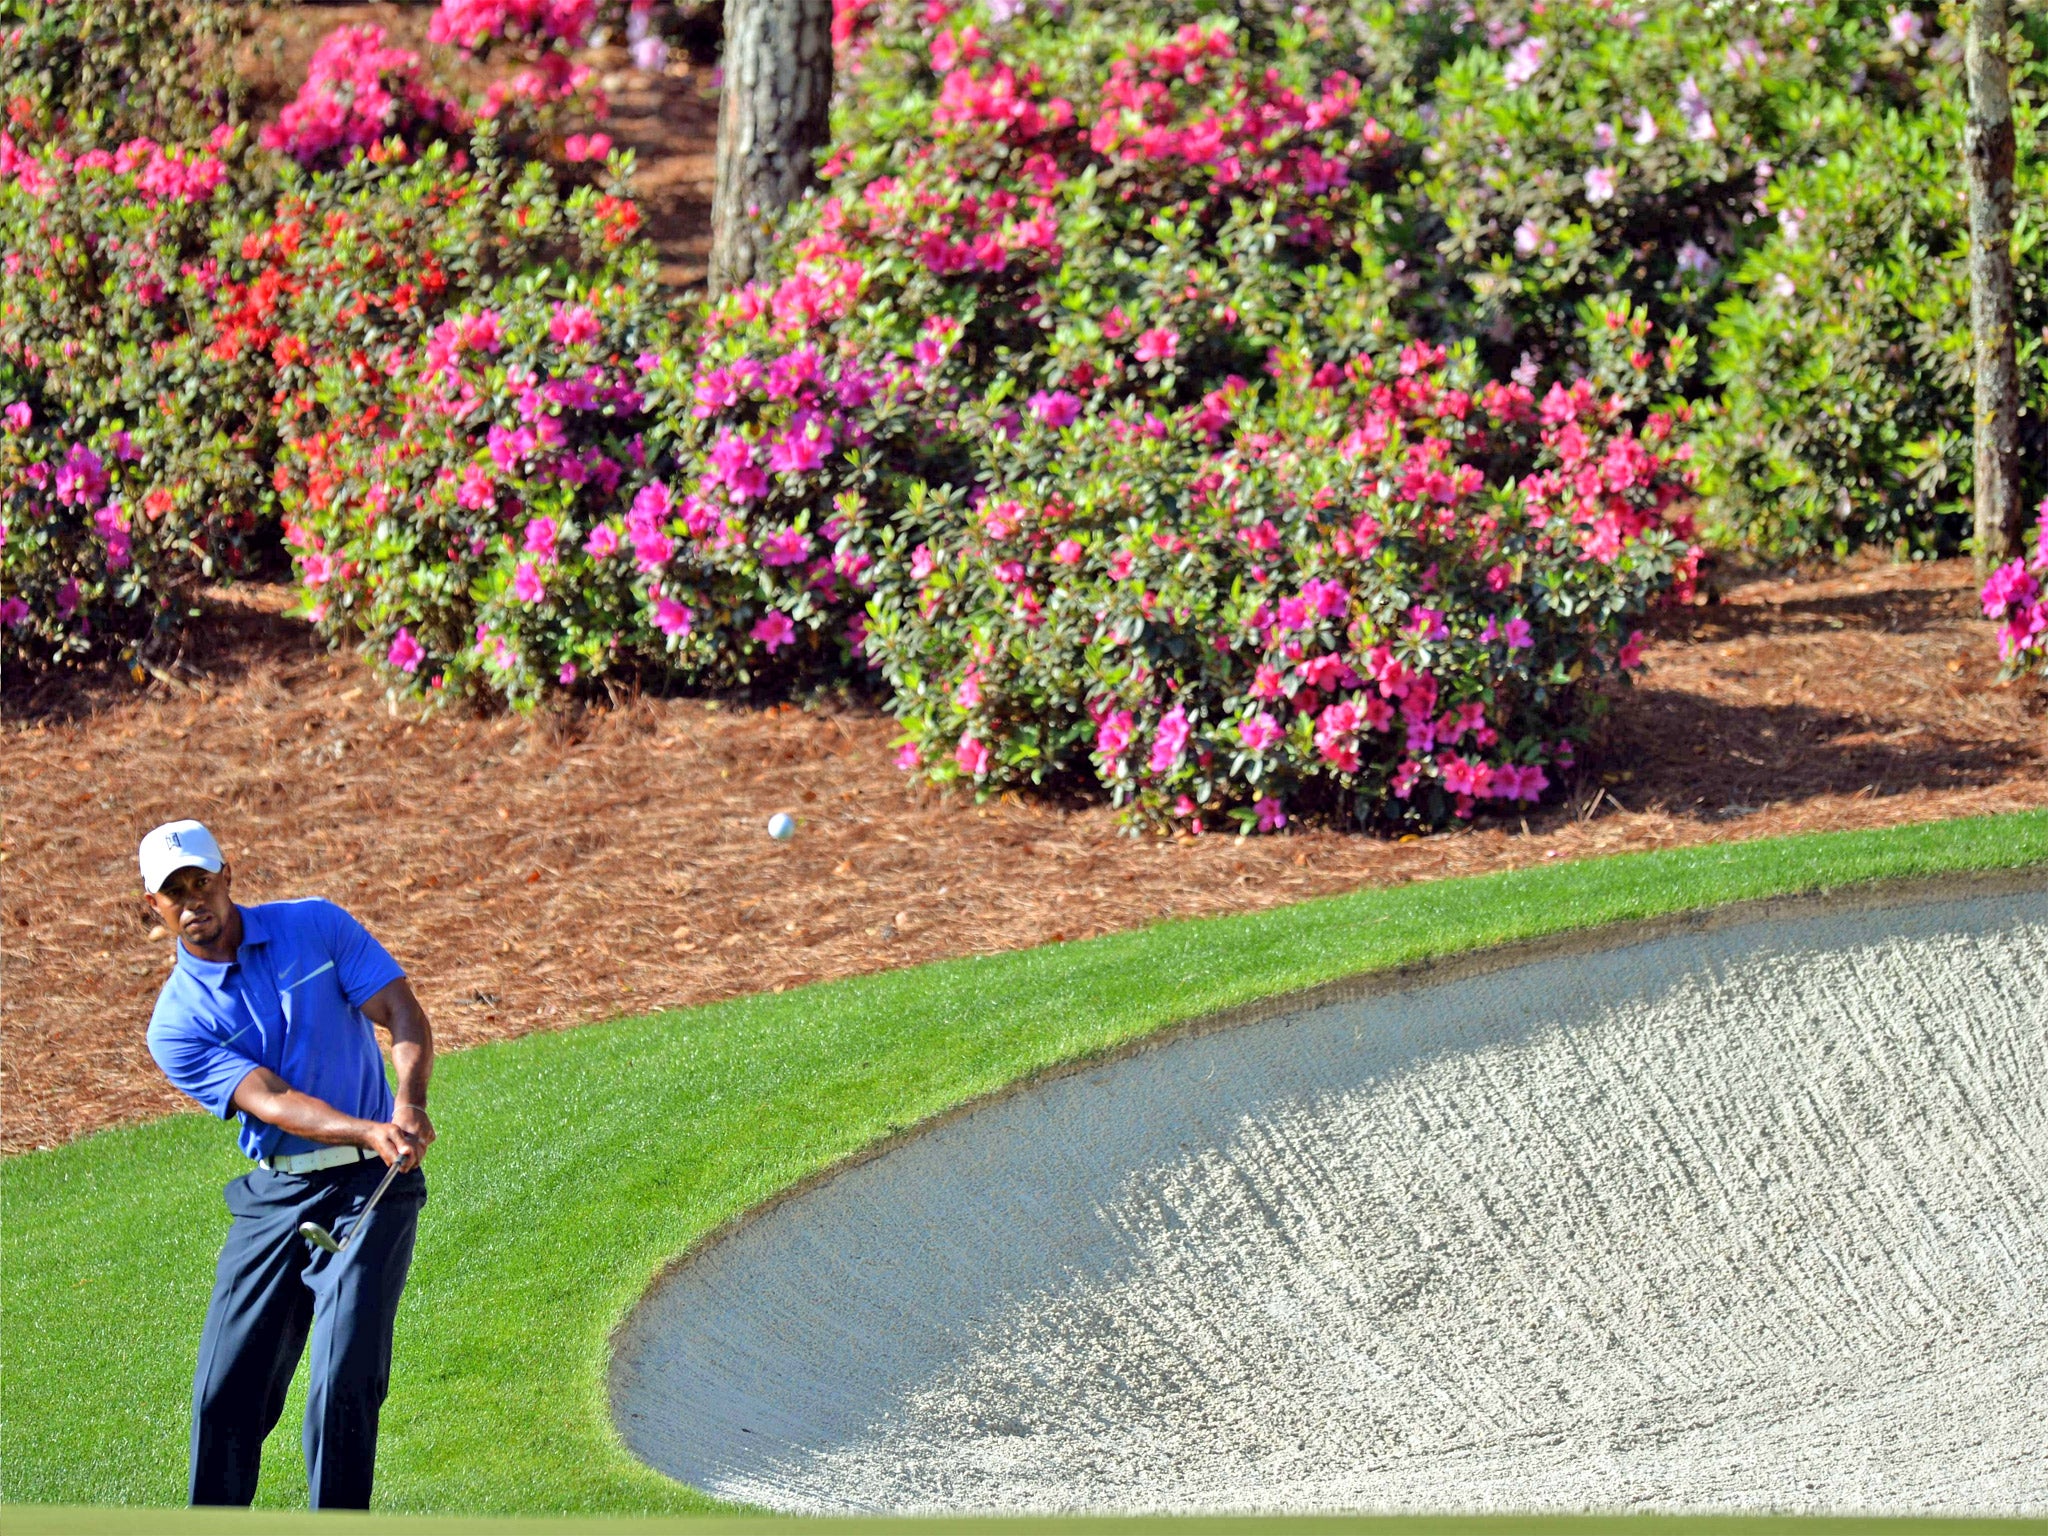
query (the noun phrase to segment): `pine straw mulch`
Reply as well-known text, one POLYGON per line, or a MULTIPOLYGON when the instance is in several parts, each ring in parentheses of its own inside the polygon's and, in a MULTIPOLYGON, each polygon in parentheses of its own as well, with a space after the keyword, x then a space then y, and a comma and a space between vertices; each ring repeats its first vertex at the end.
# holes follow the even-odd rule
POLYGON ((1621 698, 1607 743, 1563 804, 1418 840, 1395 841, 1319 828, 1267 839, 1121 837, 1105 807, 1011 798, 989 805, 906 785, 891 765, 887 719, 851 706, 764 707, 677 697, 533 718, 407 721, 388 712, 371 674, 278 615, 281 591, 249 586, 215 596, 184 686, 99 684, 10 699, 0 738, 0 780, 9 786, 0 838, 0 1147, 22 1151, 182 1107, 148 1060, 142 1034, 170 952, 140 914, 132 852, 142 830, 174 816, 203 817, 230 848, 242 900, 322 893, 358 912, 410 970, 445 1047, 951 956, 1087 937, 1175 916, 1257 908, 1338 890, 1526 865, 1544 859, 1816 830, 1876 826, 2048 805, 2048 689, 2036 681, 1994 688, 1989 628, 1975 616, 1966 566, 1870 565, 1811 582, 1749 580, 1720 604, 1666 616, 1644 683, 1621 698), (786 848, 764 837, 765 818, 787 807, 803 828, 786 848))

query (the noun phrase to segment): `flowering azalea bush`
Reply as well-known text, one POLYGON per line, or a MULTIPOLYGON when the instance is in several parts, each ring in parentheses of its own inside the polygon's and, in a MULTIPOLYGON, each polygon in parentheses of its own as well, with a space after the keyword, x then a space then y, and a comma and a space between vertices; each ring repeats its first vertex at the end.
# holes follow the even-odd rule
POLYGON ((363 24, 337 28, 317 45, 300 92, 260 134, 265 147, 287 154, 304 166, 338 164, 393 137, 415 147, 438 137, 455 134, 467 125, 462 106, 438 86, 417 53, 388 45, 382 27, 363 24))
POLYGON ((212 223, 233 216, 231 172, 246 137, 222 129, 198 146, 167 145, 139 136, 108 150, 69 151, 59 142, 27 143, 0 129, 0 410, 8 423, 0 463, 6 547, 0 558, 0 601, 10 616, 0 634, 6 655, 42 659, 116 650, 174 626, 184 610, 169 588, 188 578, 224 576, 241 567, 263 498, 260 463, 252 452, 269 436, 267 391, 245 371, 216 365, 202 351, 202 334, 217 293, 212 223))
POLYGON ((459 170, 444 146, 418 157, 289 184, 271 222, 245 233, 226 272, 252 305, 240 328, 223 328, 217 348, 261 348, 275 369, 279 406, 274 483, 309 614, 327 633, 371 643, 399 680, 433 692, 477 690, 519 700, 660 643, 651 625, 636 631, 629 596, 601 593, 597 567, 574 547, 644 479, 646 404, 640 378, 673 339, 674 323, 654 285, 652 252, 635 237, 638 211, 620 195, 584 186, 564 197, 544 165, 511 169, 489 151, 459 170))
POLYGON ((1858 126, 1838 110, 1844 82, 1855 80, 1861 102, 1893 104, 1912 98, 1916 86, 1887 30, 1892 5, 1840 0, 1791 7, 1743 6, 1706 16, 1697 3, 1610 4, 1608 0, 1483 3, 1465 7, 1459 42, 1400 126, 1420 146, 1419 211, 1436 232, 1434 275, 1418 276, 1415 301, 1477 338, 1498 367, 1512 366, 1522 354, 1553 368, 1576 361, 1573 316, 1585 298, 1627 290, 1660 328, 1703 328, 1713 317, 1726 273, 1771 228, 1761 198, 1781 168, 1854 143, 1858 126))
MULTIPOLYGON (((1033 420, 1010 447, 1015 474, 973 512, 884 569, 870 638, 909 734, 902 761, 935 777, 995 786, 1086 772, 1145 821, 1274 831, 1305 810, 1365 821, 1469 816, 1480 802, 1535 801, 1572 756, 1592 684, 1640 665, 1635 620, 1693 580, 1688 473, 1670 414, 1637 412, 1587 378, 1536 398, 1524 385, 1478 382, 1471 357, 1412 341, 1396 351, 1356 353, 1342 362, 1290 352, 1274 360, 1269 390, 1238 382, 1164 417, 1130 405, 1059 428, 1033 420)), ((1616 326, 1640 346, 1648 324, 1617 307, 1616 326)), ((1658 360, 1663 373, 1690 363, 1682 351, 1658 360)))
POLYGON ((1993 572, 1982 588, 1981 599, 1986 617, 1998 622, 1998 644, 2004 677, 2011 678, 2034 672, 2048 678, 2048 497, 2038 506, 2039 520, 2032 533, 2033 547, 2031 558, 2017 557, 1993 572))

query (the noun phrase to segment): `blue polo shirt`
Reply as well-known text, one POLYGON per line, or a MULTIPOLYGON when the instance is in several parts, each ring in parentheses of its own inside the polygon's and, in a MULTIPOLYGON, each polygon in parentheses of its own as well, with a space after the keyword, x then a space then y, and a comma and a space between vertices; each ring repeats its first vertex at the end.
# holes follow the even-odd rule
MULTIPOLYGON (((294 1089, 325 1101, 346 1114, 388 1122, 395 1106, 372 1026, 360 1010, 365 1001, 405 973, 359 922, 331 901, 308 899, 239 907, 244 937, 232 962, 212 962, 196 958, 178 940, 175 968, 159 994, 147 1035, 148 1050, 172 1083, 219 1118, 230 1116, 234 1091, 251 1070, 265 1066, 294 1089)), ((239 1145, 252 1158, 295 1153, 317 1145, 243 1113, 239 1145)))

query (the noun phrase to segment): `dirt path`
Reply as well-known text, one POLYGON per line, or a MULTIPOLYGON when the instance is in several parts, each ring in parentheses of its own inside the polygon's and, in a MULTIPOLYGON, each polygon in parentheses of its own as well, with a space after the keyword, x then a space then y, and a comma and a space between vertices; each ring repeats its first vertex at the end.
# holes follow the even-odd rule
POLYGON ((229 846, 243 900, 322 893, 354 909, 406 964, 449 1046, 938 958, 1099 934, 1174 916, 1262 907, 1353 887, 1507 868, 1558 857, 1832 828, 1866 827, 2048 805, 2048 687, 1992 687, 1990 628, 1975 615, 1968 567, 1869 565, 1812 584, 1749 583, 1722 605, 1670 614, 1650 655, 1648 680, 1621 701, 1607 748, 1569 805, 1406 843, 1319 830, 1275 838, 1129 839, 1105 809, 1020 800, 988 805, 909 788, 890 764, 890 722, 855 709, 748 709, 677 699, 552 719, 409 723, 386 712, 373 676, 277 615, 281 591, 241 587, 203 627, 198 687, 107 688, 0 727, 0 992, 0 1148, 39 1147, 181 1106, 147 1058, 141 1035, 171 951, 142 918, 132 858, 140 832, 175 815, 205 818, 229 846), (771 845, 760 829, 776 809, 794 810, 804 829, 790 847, 771 845))

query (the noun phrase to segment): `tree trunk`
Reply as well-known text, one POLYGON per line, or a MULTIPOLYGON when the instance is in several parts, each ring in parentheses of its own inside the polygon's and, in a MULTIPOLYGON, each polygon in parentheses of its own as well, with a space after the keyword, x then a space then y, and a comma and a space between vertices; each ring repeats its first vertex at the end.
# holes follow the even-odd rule
POLYGON ((767 225, 816 180, 814 153, 828 142, 832 77, 831 0, 725 0, 723 79, 716 153, 716 183, 709 281, 714 295, 750 281, 764 265, 767 225))
POLYGON ((1965 58, 1969 100, 1964 149, 1968 178, 1974 360, 1974 499, 1976 560, 1987 571, 2020 551, 2024 520, 2019 491, 2018 424, 2019 387, 2015 348, 2015 304, 2011 236, 2016 150, 2006 46, 2008 0, 1974 0, 1969 18, 1965 58))

